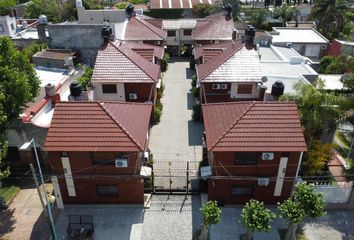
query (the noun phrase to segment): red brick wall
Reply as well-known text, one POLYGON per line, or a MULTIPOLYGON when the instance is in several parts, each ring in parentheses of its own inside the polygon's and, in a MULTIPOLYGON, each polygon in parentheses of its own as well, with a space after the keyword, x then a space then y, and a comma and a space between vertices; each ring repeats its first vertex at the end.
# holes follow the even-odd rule
MULTIPOLYGON (((142 102, 149 101, 150 92, 154 85, 155 84, 149 83, 126 83, 124 84, 125 90, 125 97, 127 102, 142 102), (137 93, 138 97, 138 99, 136 100, 130 100, 129 97, 129 93, 137 93)), ((153 102, 154 98, 154 94, 156 94, 156 92, 153 88, 153 90, 151 101, 153 102)))
POLYGON ((336 57, 340 55, 341 49, 341 43, 339 42, 335 39, 330 45, 329 43, 328 50, 328 55, 330 55, 336 57))
POLYGON ((164 41, 160 41, 160 44, 156 44, 156 41, 159 41, 157 40, 155 41, 143 41, 143 43, 153 45, 159 46, 163 47, 164 45, 164 41))
MULTIPOLYGON (((263 186, 257 186, 257 180, 255 179, 249 180, 249 177, 262 177, 275 178, 277 177, 281 154, 280 152, 275 152, 274 159, 269 161, 261 160, 261 153, 256 165, 239 165, 235 163, 235 158, 237 153, 231 152, 214 152, 214 159, 212 163, 213 176, 229 176, 229 173, 234 176, 239 176, 248 177, 241 180, 226 180, 224 179, 210 180, 208 192, 209 198, 214 200, 223 199, 228 204, 241 204, 251 198, 259 199, 268 203, 275 203, 280 200, 286 199, 290 194, 293 183, 293 179, 285 179, 282 190, 281 197, 273 197, 276 179, 271 180, 269 185, 265 187, 263 186), (232 196, 231 191, 233 185, 250 185, 254 186, 254 190, 252 196, 246 197, 232 196)), ((295 177, 300 155, 300 152, 292 152, 289 153, 285 177, 295 177)))
POLYGON ((204 99, 204 94, 205 92, 205 96, 208 103, 223 102, 233 101, 232 100, 230 97, 230 93, 229 92, 231 88, 231 84, 229 83, 224 83, 228 85, 228 88, 226 89, 212 89, 212 87, 213 83, 204 83, 202 84, 203 86, 201 91, 201 98, 203 103, 205 102, 204 99))

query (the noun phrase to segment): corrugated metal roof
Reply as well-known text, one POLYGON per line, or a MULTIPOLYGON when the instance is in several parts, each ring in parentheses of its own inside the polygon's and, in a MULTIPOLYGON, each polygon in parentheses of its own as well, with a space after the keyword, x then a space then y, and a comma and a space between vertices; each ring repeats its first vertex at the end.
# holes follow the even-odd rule
POLYGON ((45 151, 112 151, 135 152, 144 150, 146 146, 146 140, 152 108, 152 104, 134 103, 110 102, 103 103, 95 102, 57 102, 45 144, 45 151))
POLYGON ((99 50, 97 56, 95 65, 91 81, 94 83, 106 83, 129 82, 155 82, 159 79, 160 75, 160 68, 158 65, 154 64, 127 47, 121 46, 117 46, 109 42, 103 50, 99 50))
POLYGON ((219 14, 214 14, 209 16, 204 20, 209 22, 204 24, 204 22, 200 22, 197 26, 192 32, 192 39, 195 40, 232 40, 232 37, 234 29, 235 29, 233 20, 231 17, 230 19, 223 15, 223 13, 217 13, 219 14))
POLYGON ((125 33, 124 40, 144 41, 162 41, 166 40, 167 36, 167 32, 163 31, 162 29, 158 28, 146 21, 137 17, 131 17, 128 22, 127 27, 125 33))
POLYGON ((208 61, 205 63, 198 65, 196 68, 198 79, 202 82, 215 82, 219 81, 224 82, 260 82, 262 77, 262 70, 260 61, 258 53, 254 48, 248 49, 245 45, 238 41, 239 42, 231 43, 229 47, 219 54, 214 57, 212 61, 208 61))
POLYGON ((292 102, 233 102, 231 103, 207 104, 202 106, 206 135, 207 147, 209 151, 224 151, 228 152, 243 151, 261 152, 274 151, 292 152, 295 151, 306 151, 306 145, 296 104, 292 102))

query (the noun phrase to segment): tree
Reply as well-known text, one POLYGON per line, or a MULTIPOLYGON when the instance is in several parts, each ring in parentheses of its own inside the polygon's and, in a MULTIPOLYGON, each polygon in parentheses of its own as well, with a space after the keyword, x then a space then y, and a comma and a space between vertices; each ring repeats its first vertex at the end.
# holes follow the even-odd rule
POLYGON ((351 74, 345 77, 344 78, 343 84, 345 88, 346 88, 350 91, 353 92, 354 90, 354 74, 351 74))
POLYGON ((84 8, 89 10, 96 9, 103 9, 106 5, 106 4, 105 0, 85 0, 84 2, 83 0, 83 6, 86 7, 84 8))
POLYGON ((302 182, 295 185, 295 189, 292 195, 289 199, 278 205, 279 212, 281 217, 286 219, 289 224, 288 230, 286 234, 286 240, 295 240, 295 233, 298 226, 303 221, 305 217, 310 217, 315 219, 322 216, 326 215, 325 209, 325 205, 322 194, 317 192, 314 188, 314 186, 305 182, 302 182))
POLYGON ((251 23, 255 28, 260 29, 266 29, 268 26, 267 15, 268 17, 268 10, 266 9, 260 9, 258 10, 253 12, 251 18, 251 23))
POLYGON ((35 41, 30 44, 31 45, 26 46, 23 50, 23 54, 32 62, 32 56, 36 53, 43 50, 44 49, 48 48, 48 45, 45 43, 40 43, 35 41))
POLYGON ((208 4, 204 3, 199 3, 194 5, 192 10, 193 16, 199 18, 203 18, 207 16, 216 12, 217 10, 217 8, 213 5, 208 4))
POLYGON ((342 33, 347 23, 346 20, 346 13, 349 7, 347 0, 315 0, 311 12, 311 17, 317 21, 317 26, 320 32, 326 36, 327 38, 332 39, 339 36, 340 33, 342 33))
POLYGON ((335 59, 335 57, 331 56, 325 56, 320 59, 320 66, 318 72, 322 74, 324 74, 325 73, 327 68, 335 59))
POLYGON ((283 22, 283 26, 285 27, 287 21, 289 21, 295 18, 296 18, 297 13, 297 9, 294 7, 287 4, 282 4, 281 6, 276 8, 274 12, 275 17, 281 17, 283 22))
POLYGON ((10 8, 16 5, 16 0, 1 0, 0 3, 0 16, 6 15, 10 14, 10 8))
POLYGON ((223 11, 225 6, 229 4, 232 6, 232 13, 234 20, 237 20, 240 12, 240 1, 238 0, 220 0, 222 1, 218 1, 216 7, 219 11, 223 11))
POLYGON ((316 139, 314 139, 310 142, 309 147, 309 149, 306 155, 302 164, 302 169, 303 175, 308 176, 320 175, 321 173, 327 165, 327 164, 332 158, 332 145, 330 144, 323 144, 320 140, 316 139))
POLYGON ((200 210, 202 214, 203 226, 199 239, 204 240, 206 240, 207 239, 208 231, 209 230, 211 225, 214 225, 220 223, 221 219, 221 209, 217 206, 217 202, 215 201, 208 201, 208 202, 204 204, 200 210))
POLYGON ((264 203, 256 200, 251 199, 250 201, 246 203, 245 207, 242 209, 241 218, 242 216, 241 223, 245 228, 247 228, 246 238, 247 240, 251 240, 254 232, 256 231, 260 232, 265 231, 269 231, 271 228, 271 223, 275 218, 277 216, 264 206, 264 203))
POLYGON ((0 37, 0 124, 0 165, 2 160, 6 154, 7 145, 6 142, 6 136, 5 132, 9 124, 18 117, 25 107, 28 102, 33 100, 38 95, 39 89, 39 80, 34 69, 26 55, 17 50, 10 38, 6 37, 0 37))
POLYGON ((93 73, 93 69, 89 67, 86 66, 82 69, 84 69, 84 74, 77 79, 77 80, 80 84, 83 89, 86 90, 88 85, 90 84, 91 78, 93 73))

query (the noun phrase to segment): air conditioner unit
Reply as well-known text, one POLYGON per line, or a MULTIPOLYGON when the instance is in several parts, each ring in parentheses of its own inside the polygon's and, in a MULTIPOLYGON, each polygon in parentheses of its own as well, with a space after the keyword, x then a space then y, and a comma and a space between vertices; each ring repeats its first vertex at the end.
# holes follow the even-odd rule
POLYGON ((221 89, 227 89, 227 84, 221 84, 221 89))
POLYGON ((213 90, 220 89, 220 84, 212 84, 212 88, 213 90))
POLYGON ((115 166, 118 168, 124 168, 128 167, 128 159, 124 158, 119 158, 115 160, 115 166))
POLYGON ((268 43, 269 42, 265 40, 261 40, 263 41, 260 41, 260 45, 262 46, 266 46, 268 43))
POLYGON ((138 98, 137 93, 130 93, 129 95, 129 99, 132 100, 136 100, 138 98))
POLYGON ((154 44, 159 45, 162 43, 159 41, 154 41, 154 44))
POLYGON ((265 153, 262 153, 262 160, 273 160, 274 158, 274 153, 267 152, 263 152, 265 153))
POLYGON ((268 186, 269 184, 269 178, 258 178, 258 185, 261 186, 268 186))

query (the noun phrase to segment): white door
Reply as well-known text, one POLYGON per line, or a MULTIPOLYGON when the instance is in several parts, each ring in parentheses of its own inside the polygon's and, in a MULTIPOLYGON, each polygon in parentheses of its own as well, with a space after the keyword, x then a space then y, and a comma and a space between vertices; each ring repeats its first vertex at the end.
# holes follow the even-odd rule
POLYGON ((59 184, 58 179, 58 177, 57 176, 53 176, 52 175, 51 180, 53 187, 56 200, 57 207, 60 209, 64 209, 64 206, 62 198, 59 184))
POLYGON ((287 157, 283 157, 280 159, 280 163, 279 165, 277 178, 274 192, 274 196, 280 196, 281 194, 284 181, 284 179, 286 171, 287 163, 288 159, 287 157))
POLYGON ((72 176, 71 168, 69 158, 67 157, 61 157, 63 167, 64 171, 64 174, 66 182, 68 193, 69 196, 72 197, 76 197, 75 187, 74 184, 72 176))

